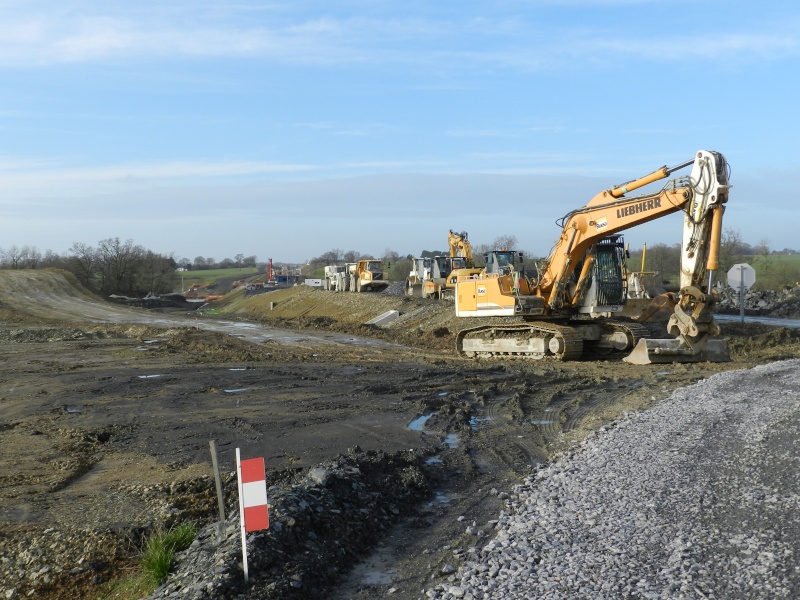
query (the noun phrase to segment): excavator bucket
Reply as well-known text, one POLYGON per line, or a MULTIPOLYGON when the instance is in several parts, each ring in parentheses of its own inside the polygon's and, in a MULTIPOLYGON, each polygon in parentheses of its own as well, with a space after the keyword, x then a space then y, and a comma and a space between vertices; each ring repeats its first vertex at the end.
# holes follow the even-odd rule
POLYGON ((640 340, 629 356, 623 358, 624 362, 640 365, 670 363, 713 362, 730 362, 730 357, 726 341, 721 339, 708 339, 701 348, 689 348, 679 339, 640 339, 640 340))

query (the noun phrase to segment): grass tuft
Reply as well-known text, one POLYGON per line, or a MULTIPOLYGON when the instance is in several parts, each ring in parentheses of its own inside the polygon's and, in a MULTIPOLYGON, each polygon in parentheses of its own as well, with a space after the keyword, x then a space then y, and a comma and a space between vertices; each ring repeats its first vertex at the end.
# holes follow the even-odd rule
POLYGON ((189 547, 197 534, 197 526, 188 522, 167 530, 157 529, 148 538, 143 549, 141 565, 144 572, 153 583, 158 584, 166 577, 170 570, 175 554, 189 547))

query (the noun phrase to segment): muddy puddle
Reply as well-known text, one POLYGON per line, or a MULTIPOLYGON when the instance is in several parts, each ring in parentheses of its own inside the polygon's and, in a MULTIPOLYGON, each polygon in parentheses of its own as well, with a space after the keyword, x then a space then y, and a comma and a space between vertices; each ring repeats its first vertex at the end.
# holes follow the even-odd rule
POLYGON ((202 329, 235 336, 251 342, 260 343, 271 341, 288 345, 302 345, 311 342, 320 343, 354 345, 362 347, 389 348, 402 348, 402 346, 376 339, 343 334, 333 332, 317 333, 297 332, 269 327, 258 324, 223 321, 197 321, 194 325, 202 329))
MULTIPOLYGON (((755 323, 777 327, 782 327, 794 329, 800 328, 800 319, 790 319, 745 315, 743 323, 755 323)), ((742 317, 738 315, 722 314, 715 314, 713 319, 723 322, 742 322, 742 317)))

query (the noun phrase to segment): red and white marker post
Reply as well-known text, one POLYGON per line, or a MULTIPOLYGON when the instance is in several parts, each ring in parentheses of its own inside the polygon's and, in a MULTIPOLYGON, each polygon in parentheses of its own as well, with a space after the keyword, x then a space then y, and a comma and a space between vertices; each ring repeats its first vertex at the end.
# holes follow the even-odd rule
POLYGON ((267 492, 264 459, 259 458, 240 460, 240 448, 236 448, 236 455, 238 482, 241 533, 244 577, 248 582, 248 571, 246 537, 247 532, 269 529, 269 522, 267 492))

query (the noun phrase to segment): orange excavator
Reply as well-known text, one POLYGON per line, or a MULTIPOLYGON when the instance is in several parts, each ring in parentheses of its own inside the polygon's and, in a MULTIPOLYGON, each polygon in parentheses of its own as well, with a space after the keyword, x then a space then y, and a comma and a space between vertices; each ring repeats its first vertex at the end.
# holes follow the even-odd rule
POLYGON ((729 360, 724 340, 713 339, 719 332, 712 315, 716 298, 713 287, 718 258, 723 214, 729 191, 729 166, 721 153, 699 150, 694 159, 671 168, 665 166, 648 175, 598 193, 585 206, 567 214, 558 223, 563 229, 548 258, 542 263, 535 278, 530 278, 512 265, 457 283, 455 311, 458 317, 522 317, 508 323, 483 325, 463 330, 457 334, 457 350, 462 356, 484 357, 507 356, 572 360, 590 355, 634 350, 624 360, 637 364, 729 360), (650 339, 650 330, 640 322, 613 317, 622 310, 627 297, 624 241, 619 232, 679 211, 684 212, 679 294, 654 300, 658 306, 667 306, 672 312, 666 327, 671 339, 650 339), (667 181, 659 192, 629 197, 629 193, 692 165, 691 174, 667 181))

